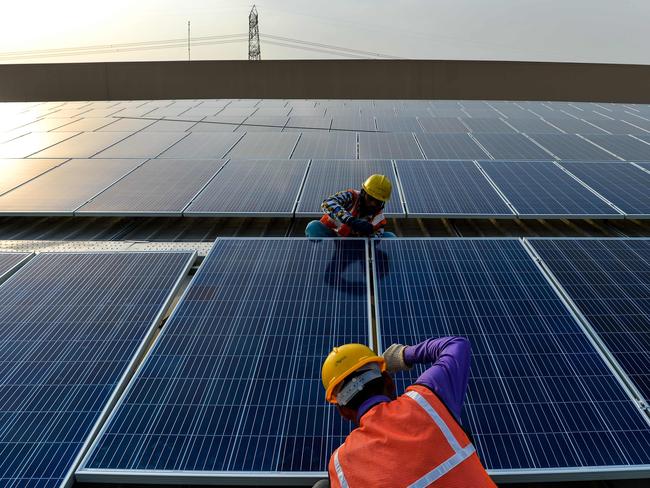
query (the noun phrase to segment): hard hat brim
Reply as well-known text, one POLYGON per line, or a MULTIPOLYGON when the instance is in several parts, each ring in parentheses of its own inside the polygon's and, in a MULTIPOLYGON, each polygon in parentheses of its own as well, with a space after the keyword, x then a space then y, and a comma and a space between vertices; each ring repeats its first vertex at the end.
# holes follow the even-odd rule
POLYGON ((326 390, 326 401, 333 404, 337 404, 336 397, 334 393, 335 388, 349 376, 360 368, 367 364, 374 363, 372 362, 379 364, 382 373, 386 371, 386 366, 384 358, 380 356, 370 356, 358 362, 353 366, 338 376, 328 386, 326 390))

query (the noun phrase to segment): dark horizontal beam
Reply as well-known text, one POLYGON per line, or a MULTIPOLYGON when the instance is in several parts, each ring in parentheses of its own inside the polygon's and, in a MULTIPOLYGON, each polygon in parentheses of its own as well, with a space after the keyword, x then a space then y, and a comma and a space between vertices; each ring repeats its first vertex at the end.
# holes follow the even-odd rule
POLYGON ((650 65, 482 61, 403 60, 278 60, 274 61, 188 61, 0 65, 0 101, 110 100, 149 99, 255 98, 403 99, 553 100, 650 103, 650 65))

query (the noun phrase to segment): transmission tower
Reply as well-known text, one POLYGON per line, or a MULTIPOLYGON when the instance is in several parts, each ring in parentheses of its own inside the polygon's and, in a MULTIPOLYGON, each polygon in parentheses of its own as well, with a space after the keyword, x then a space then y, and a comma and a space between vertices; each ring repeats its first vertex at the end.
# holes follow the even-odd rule
POLYGON ((261 52, 259 34, 258 13, 254 4, 249 15, 249 60, 261 60, 261 52))

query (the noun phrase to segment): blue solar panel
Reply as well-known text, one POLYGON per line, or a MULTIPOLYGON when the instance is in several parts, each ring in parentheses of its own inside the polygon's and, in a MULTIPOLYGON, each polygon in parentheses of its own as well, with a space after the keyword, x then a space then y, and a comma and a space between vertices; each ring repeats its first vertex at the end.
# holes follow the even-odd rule
POLYGON ((646 402, 650 402, 650 239, 534 239, 530 242, 564 289, 631 379, 646 402))
POLYGON ((629 161, 639 161, 650 160, 650 144, 644 142, 627 135, 589 134, 584 137, 622 158, 629 161))
POLYGON ((563 160, 586 161, 612 161, 617 159, 616 156, 598 147, 590 142, 579 136, 574 134, 534 134, 530 136, 532 138, 558 158, 563 160))
POLYGON ((423 156, 412 133, 359 133, 359 159, 392 159, 396 158, 413 159, 421 159, 423 156))
POLYGON ((369 343, 369 314, 366 240, 248 239, 218 239, 188 289, 76 475, 79 480, 101 480, 103 476, 126 474, 140 480, 158 472, 176 476, 176 480, 190 480, 200 476, 231 483, 235 479, 273 478, 325 471, 329 456, 349 432, 350 425, 325 401, 320 376, 321 362, 333 346, 349 342, 369 343))
POLYGON ((385 174, 393 183, 393 192, 389 201, 384 208, 384 214, 389 217, 404 217, 404 212, 396 177, 391 162, 387 160, 312 160, 307 175, 299 200, 296 212, 296 216, 319 216, 323 214, 321 207, 323 200, 336 192, 352 188, 359 189, 362 183, 370 174, 385 174))
POLYGON ((550 158, 550 154, 545 151, 525 136, 522 134, 488 134, 483 133, 473 135, 493 158, 499 160, 541 160, 550 158))
POLYGON ((473 216, 512 217, 514 214, 476 165, 471 161, 431 161, 403 160, 396 163, 408 215, 418 217, 454 217, 473 216))
POLYGON ((26 261, 31 255, 30 253, 18 253, 13 252, 9 253, 0 253, 0 283, 2 283, 10 274, 16 270, 16 268, 25 263, 26 261))
POLYGON ((642 217, 650 215, 650 174, 630 163, 616 162, 583 162, 567 163, 563 162, 561 165, 627 214, 642 217))
POLYGON ((544 161, 534 162, 482 161, 479 163, 516 210, 519 216, 530 218, 558 217, 563 218, 608 218, 623 217, 619 212, 573 178, 551 161, 544 161))
MULTIPOLYGON (((414 344, 431 337, 458 335, 470 338, 473 352, 470 383, 461 422, 473 435, 474 443, 485 466, 502 480, 519 476, 561 478, 598 469, 602 478, 619 470, 648 472, 650 456, 650 424, 625 390, 519 241, 514 239, 425 239, 387 240, 375 243, 374 259, 376 286, 376 307, 381 350, 393 343, 414 344)), ((395 377, 399 390, 414 382, 423 369, 419 366, 395 377)))
POLYGON ((162 314, 193 258, 193 253, 43 253, 32 259, 0 287, 0 477, 0 486, 56 487, 69 480, 77 459, 108 404, 146 342, 151 336, 162 314))
POLYGON ((424 133, 416 135, 427 160, 428 159, 451 160, 456 159, 485 159, 487 155, 468 134, 445 134, 424 133))

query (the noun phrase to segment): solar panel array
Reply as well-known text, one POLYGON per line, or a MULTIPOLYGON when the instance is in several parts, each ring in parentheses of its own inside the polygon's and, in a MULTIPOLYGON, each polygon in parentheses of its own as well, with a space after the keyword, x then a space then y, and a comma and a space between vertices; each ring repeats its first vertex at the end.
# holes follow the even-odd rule
POLYGON ((645 401, 650 402, 650 239, 533 239, 530 243, 549 268, 557 280, 633 382, 645 401))
POLYGON ((134 361, 149 339, 184 274, 193 260, 193 253, 44 253, 36 256, 0 286, 0 447, 0 485, 5 486, 57 487, 69 480, 84 446, 134 361))
POLYGON ((10 253, 0 253, 0 284, 8 278, 13 271, 27 260, 31 255, 30 253, 24 253, 12 252, 10 253))
POLYGON ((365 240, 247 239, 219 239, 206 259, 78 471, 77 479, 88 480, 123 474, 137 481, 162 472, 181 483, 201 477, 251 481, 301 475, 308 476, 323 470, 332 451, 341 443, 351 428, 323 398, 320 369, 322 359, 334 346, 349 342, 370 343, 367 268, 367 244, 365 240))
MULTIPOLYGON (((633 161, 642 163, 650 159, 650 110, 644 105, 553 102, 352 100, 180 100, 30 103, 0 104, 0 159, 0 168, 5 176, 0 183, 0 215, 70 215, 125 175, 107 170, 98 186, 96 173, 87 163, 105 166, 139 164, 148 159, 168 159, 179 162, 174 171, 161 171, 159 181, 166 177, 170 187, 184 165, 189 173, 196 165, 188 160, 249 159, 286 159, 469 160, 589 162, 633 161), (41 193, 41 181, 47 190, 33 203, 22 201, 25 194, 41 193), (54 195, 62 193, 64 202, 54 195)), ((124 193, 124 206, 116 205, 115 215, 170 215, 152 203, 140 213, 141 195, 124 193)), ((564 197, 554 206, 562 211, 551 215, 545 202, 534 203, 518 216, 526 219, 539 214, 549 218, 566 218, 573 201, 564 197)), ((608 200, 628 199, 627 182, 615 179, 602 190, 590 187, 608 200)), ((222 202, 226 215, 269 216, 265 213, 251 213, 251 206, 241 201, 242 208, 231 208, 236 202, 222 202)), ((647 216, 648 197, 640 196, 629 211, 618 208, 636 218, 647 216)), ((137 192, 141 185, 121 185, 125 192, 137 192)), ((186 193, 175 202, 172 214, 177 214, 186 193)), ((480 193, 472 207, 485 209, 480 193)), ((285 218, 294 216, 285 204, 281 213, 285 218)), ((501 195, 494 196, 493 207, 501 207, 501 195)), ((415 187, 414 192, 431 192, 431 187, 415 187)), ((260 200, 275 198, 267 192, 260 193, 260 200)), ((420 216, 439 217, 437 210, 420 216)), ((302 187, 287 199, 297 199, 302 187)), ((482 218, 487 214, 480 212, 470 216, 482 218)), ((632 181, 631 193, 638 192, 632 181)))
MULTIPOLYGON (((647 473, 650 456, 650 424, 543 274, 519 241, 514 239, 386 239, 374 242, 375 301, 379 341, 383 349, 393 343, 414 344, 432 337, 455 335, 467 337, 472 343, 471 377, 461 422, 471 432, 481 460, 493 475, 520 476, 533 473, 541 477, 598 470, 647 473)), ((415 381, 424 368, 416 366, 413 370, 396 376, 399 391, 415 381)))

